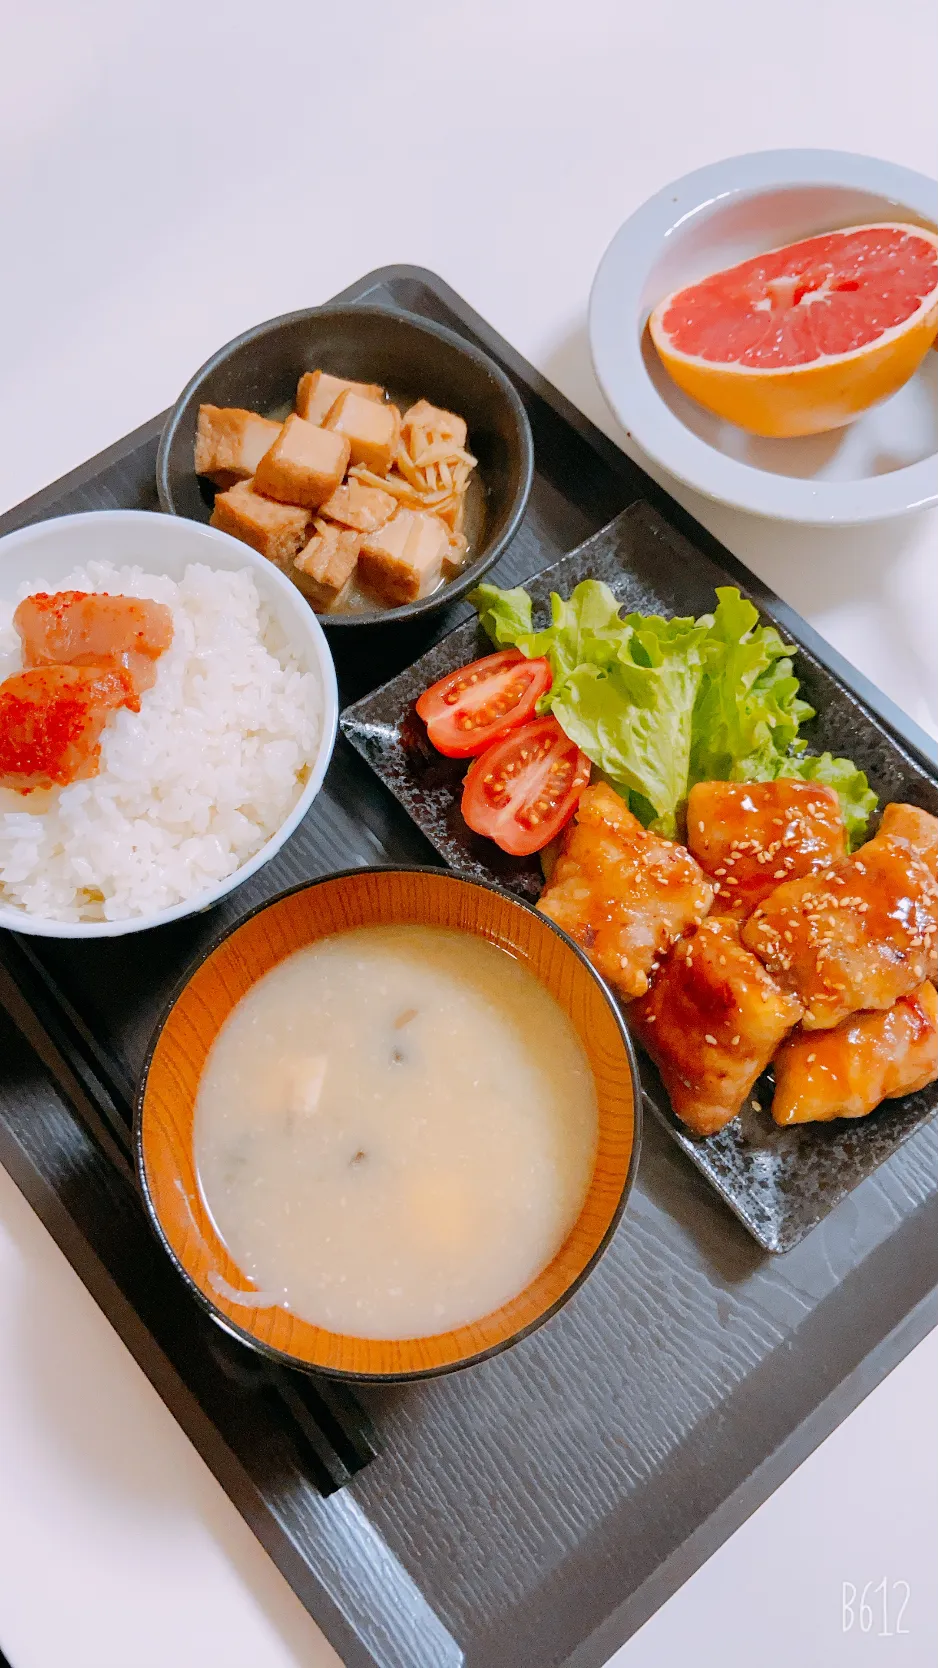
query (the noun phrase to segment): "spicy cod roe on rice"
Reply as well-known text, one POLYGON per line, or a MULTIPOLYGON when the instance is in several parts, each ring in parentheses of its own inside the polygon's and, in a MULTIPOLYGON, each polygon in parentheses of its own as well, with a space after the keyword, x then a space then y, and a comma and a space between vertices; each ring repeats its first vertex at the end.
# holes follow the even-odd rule
MULTIPOLYGON (((156 663, 156 682, 141 694, 139 712, 122 709, 111 714, 102 733, 99 774, 64 787, 24 794, 0 788, 0 904, 64 922, 118 920, 171 908, 218 884, 251 858, 284 822, 300 795, 320 740, 323 702, 318 674, 304 669, 259 593, 250 570, 222 571, 192 563, 179 582, 134 567, 94 561, 68 575, 57 588, 149 598, 172 609, 173 641, 156 663)), ((21 644, 12 622, 17 600, 47 588, 39 579, 10 602, 0 601, 0 679, 20 670, 21 644)))

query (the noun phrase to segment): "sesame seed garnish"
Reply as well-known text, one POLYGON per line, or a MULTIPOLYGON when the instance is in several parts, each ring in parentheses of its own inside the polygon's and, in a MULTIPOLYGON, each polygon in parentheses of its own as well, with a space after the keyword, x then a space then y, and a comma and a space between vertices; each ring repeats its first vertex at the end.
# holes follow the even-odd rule
POLYGON ((706 1033, 704 1039, 705 1043, 712 1046, 716 1046, 716 1038, 709 1033, 706 1033))
POLYGON ((756 1111, 760 1111, 761 1109, 759 1101, 755 1099, 751 1099, 750 1104, 751 1108, 756 1111))

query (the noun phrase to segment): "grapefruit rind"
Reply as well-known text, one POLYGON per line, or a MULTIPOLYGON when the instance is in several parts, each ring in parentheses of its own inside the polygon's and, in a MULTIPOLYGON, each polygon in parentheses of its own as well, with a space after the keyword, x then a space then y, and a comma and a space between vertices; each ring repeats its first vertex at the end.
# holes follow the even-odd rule
MULTIPOLYGON (((939 314, 939 294, 934 287, 907 319, 878 335, 874 340, 843 354, 824 356, 793 366, 767 368, 721 363, 682 351, 673 344, 661 321, 684 290, 693 286, 684 286, 663 299, 649 318, 650 335, 662 363, 674 382, 688 395, 711 413, 749 432, 771 438, 797 437, 837 429, 899 390, 914 373, 936 337, 939 314)), ((937 234, 920 227, 889 223, 890 229, 905 230, 936 246, 937 234)), ((886 229, 884 225, 848 228, 848 233, 886 229)))

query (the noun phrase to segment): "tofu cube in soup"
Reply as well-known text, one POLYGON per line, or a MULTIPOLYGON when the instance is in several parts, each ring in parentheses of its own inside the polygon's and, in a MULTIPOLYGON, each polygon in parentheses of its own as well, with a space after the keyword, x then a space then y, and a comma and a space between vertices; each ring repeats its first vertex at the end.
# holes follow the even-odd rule
POLYGON ((296 412, 300 417, 317 426, 321 425, 331 409, 343 392, 352 391, 366 399, 383 402, 384 392, 380 386, 336 377, 320 370, 303 374, 299 381, 295 400, 296 412))
POLYGON ((389 521, 398 507, 398 501, 393 495, 376 487, 370 486, 354 477, 350 477, 343 485, 339 486, 321 506, 321 515, 363 534, 375 532, 389 521))
POLYGON ((644 1048, 656 1064, 676 1115, 700 1136, 715 1133, 738 1113, 756 1081, 802 1013, 800 1002, 772 979, 756 956, 740 944, 738 924, 726 917, 706 920, 693 935, 674 946, 649 993, 630 1007, 630 1020, 644 1048))
POLYGON ((357 563, 362 535, 318 517, 314 525, 313 536, 294 561, 290 576, 319 613, 342 601, 344 594, 350 590, 357 563))
POLYGON ((256 489, 279 501, 315 508, 329 498, 342 481, 350 456, 348 441, 337 433, 315 426, 295 415, 290 415, 270 449, 260 460, 255 477, 256 489))
POLYGON ((274 442, 282 426, 280 422, 269 420, 251 411, 235 408, 220 408, 204 403, 199 409, 194 458, 195 473, 210 479, 222 489, 254 476, 258 463, 274 442))
POLYGON ((800 878, 845 857, 847 851, 845 830, 838 797, 832 788, 813 782, 786 778, 765 782, 703 782, 691 788, 687 810, 687 846, 718 888, 714 909, 721 914, 745 917, 784 880, 800 878))
POLYGON ((582 947, 603 977, 627 1000, 644 994, 659 962, 673 942, 704 918, 713 902, 713 887, 684 846, 645 829, 614 790, 601 782, 589 786, 582 794, 572 821, 566 827, 553 870, 538 906, 582 947))
POLYGON ((310 513, 304 508, 277 502, 256 491, 252 481, 240 482, 216 497, 210 524, 249 545, 276 565, 286 570, 294 557, 306 540, 310 513))
POLYGON ((885 1100, 917 1091, 935 1080, 937 1073, 937 992, 932 983, 926 982, 915 991, 897 1001, 889 1010, 854 1014, 837 1026, 824 1032, 796 1030, 779 1050, 774 1063, 776 1086, 772 1109, 774 1120, 781 1125, 866 1116, 885 1100))
POLYGON ((363 539, 359 563, 359 576, 362 586, 381 601, 391 606, 402 605, 429 595, 440 581, 443 561, 449 547, 448 530, 434 514, 401 508, 379 531, 363 539))
POLYGON ((782 883, 760 904, 743 926, 743 939, 780 983, 797 994, 806 1009, 802 1024, 806 1030, 828 1030, 858 1010, 886 1010, 936 972, 937 898, 934 853, 910 842, 909 829, 915 825, 921 842, 934 833, 935 819, 911 806, 887 807, 879 833, 850 857, 802 880, 782 883))
POLYGON ((400 433, 400 413, 393 404, 381 404, 347 389, 338 398, 325 420, 324 429, 344 438, 350 446, 352 464, 362 464, 377 475, 385 475, 390 469, 396 455, 400 433))

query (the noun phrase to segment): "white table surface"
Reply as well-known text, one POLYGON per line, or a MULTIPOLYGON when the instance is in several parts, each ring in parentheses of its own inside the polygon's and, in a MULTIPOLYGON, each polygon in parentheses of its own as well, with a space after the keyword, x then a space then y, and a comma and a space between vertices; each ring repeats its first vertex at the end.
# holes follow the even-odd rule
MULTIPOLYGON (((593 380, 585 338, 585 304, 596 263, 619 222, 667 180, 724 154, 797 144, 860 150, 934 172, 934 9, 928 0, 794 0, 770 11, 731 0, 577 0, 448 0, 427 10, 359 0, 354 9, 289 0, 264 8, 233 0, 223 7, 178 0, 35 0, 0 19, 0 410, 0 505, 13 504, 162 409, 216 345, 262 318, 325 299, 370 268, 398 260, 434 268, 610 434, 616 434, 593 380)), ((0 1172, 0 1644, 16 1668, 142 1668, 224 1663, 226 1668, 323 1668, 337 1660, 4 1172, 0 1172)), ((756 1643, 762 1665, 935 1661, 934 1343, 927 1339, 613 1659, 618 1668, 654 1668, 691 1657, 699 1668, 749 1663, 756 1643), (885 1577, 911 1586, 900 1637, 842 1629, 842 1587, 885 1577)), ((926 728, 935 729, 935 515, 850 531, 804 531, 757 521, 675 491, 700 519, 926 728)))

